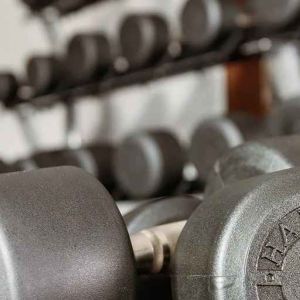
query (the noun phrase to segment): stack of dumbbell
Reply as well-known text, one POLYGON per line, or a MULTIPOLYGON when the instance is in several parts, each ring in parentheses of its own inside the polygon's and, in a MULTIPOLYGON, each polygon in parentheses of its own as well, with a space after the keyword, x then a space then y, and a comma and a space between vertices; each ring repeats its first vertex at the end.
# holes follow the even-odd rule
MULTIPOLYGON (((101 143, 62 148, 45 152, 34 151, 31 156, 9 165, 0 163, 0 186, 0 258, 3 266, 0 271, 1 284, 0 293, 3 299, 167 299, 300 299, 299 265, 300 243, 299 136, 264 138, 268 136, 295 133, 298 129, 297 102, 290 102, 279 109, 275 109, 272 117, 258 119, 242 114, 231 114, 202 121, 195 130, 189 142, 185 143, 173 132, 161 129, 143 130, 131 134, 117 145, 101 143), (121 217, 120 209, 127 201, 119 202, 117 206, 113 199, 134 200, 135 207, 121 217)), ((106 36, 97 32, 76 35, 71 39, 63 56, 52 55, 32 57, 28 62, 26 79, 18 80, 11 74, 1 74, 0 79, 0 98, 5 108, 15 110, 22 118, 22 110, 31 103, 20 101, 20 89, 24 86, 30 87, 32 97, 53 93, 97 80, 117 71, 115 52, 124 59, 127 70, 138 70, 171 58, 170 34, 167 22, 160 15, 128 15, 121 24, 119 49, 115 50, 106 36)), ((215 48, 227 38, 233 29, 254 28, 260 32, 276 31, 295 26, 295 18, 300 6, 297 0, 272 6, 254 0, 232 5, 236 1, 188 0, 181 7, 182 34, 180 42, 182 56, 215 48)), ((95 1, 41 1, 25 0, 35 12, 51 5, 63 13, 76 10, 95 1)), ((73 100, 62 96, 60 100, 72 114, 73 100)))

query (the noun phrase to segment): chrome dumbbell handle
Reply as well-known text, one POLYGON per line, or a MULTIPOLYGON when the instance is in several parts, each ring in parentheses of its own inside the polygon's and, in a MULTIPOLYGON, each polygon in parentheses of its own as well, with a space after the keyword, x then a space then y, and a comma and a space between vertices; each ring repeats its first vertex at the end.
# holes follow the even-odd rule
POLYGON ((175 251, 175 248, 179 237, 187 221, 182 221, 180 222, 172 223, 155 227, 141 231, 131 236, 131 241, 133 249, 136 262, 136 266, 139 273, 146 274, 156 274, 162 272, 168 266, 175 251))

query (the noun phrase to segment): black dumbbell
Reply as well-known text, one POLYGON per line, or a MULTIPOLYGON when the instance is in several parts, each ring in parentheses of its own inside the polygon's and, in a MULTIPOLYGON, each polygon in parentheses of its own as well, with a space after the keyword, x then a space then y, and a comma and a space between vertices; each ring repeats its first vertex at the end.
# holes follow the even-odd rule
POLYGON ((38 11, 48 6, 53 4, 56 1, 54 0, 22 0, 22 2, 26 4, 31 9, 34 11, 38 11))
MULTIPOLYGON (((28 298, 71 299, 95 298, 108 299, 135 299, 136 287, 135 275, 138 272, 144 274, 171 272, 173 293, 176 299, 275 299, 279 295, 286 299, 296 299, 300 292, 298 283, 299 231, 299 193, 300 170, 296 168, 264 175, 236 182, 223 188, 205 200, 196 210, 187 222, 172 223, 141 231, 129 238, 121 217, 112 199, 99 182, 81 171, 73 168, 56 168, 44 170, 0 176, 0 203, 3 238, 9 245, 10 258, 7 262, 9 268, 2 268, 3 278, 7 278, 7 274, 17 274, 19 280, 9 284, 5 281, 2 285, 4 295, 11 300, 9 286, 21 297, 28 298), (170 272, 169 260, 174 261, 170 272)), ((6 244, 1 244, 2 250, 6 248, 6 244)))
POLYGON ((108 69, 112 66, 113 60, 110 43, 107 37, 100 33, 83 33, 76 35, 69 41, 66 52, 66 58, 65 58, 67 70, 70 76, 70 80, 72 84, 84 83, 89 81, 100 77, 107 73, 108 69))
POLYGON ((125 17, 120 26, 119 42, 122 56, 127 60, 130 69, 134 69, 148 66, 157 62, 167 51, 168 45, 170 40, 168 26, 163 17, 155 14, 134 14, 125 17))
POLYGON ((62 84, 63 80, 63 68, 61 60, 57 57, 53 55, 41 55, 39 56, 34 56, 30 58, 27 63, 26 70, 26 77, 28 85, 31 87, 35 96, 49 93, 54 91, 62 84))
POLYGON ((168 195, 174 191, 182 181, 183 175, 183 169, 186 161, 184 152, 181 145, 171 133, 162 130, 141 132, 128 137, 119 145, 114 158, 114 167, 116 179, 119 185, 129 198, 147 199, 159 196, 168 195))
POLYGON ((0 73, 0 102, 6 107, 10 107, 16 103, 17 93, 18 93, 19 85, 18 81, 14 74, 10 73, 0 73))
POLYGON ((104 0, 53 0, 55 1, 54 6, 61 14, 65 14, 73 12, 81 9, 87 6, 96 2, 100 2, 104 0))

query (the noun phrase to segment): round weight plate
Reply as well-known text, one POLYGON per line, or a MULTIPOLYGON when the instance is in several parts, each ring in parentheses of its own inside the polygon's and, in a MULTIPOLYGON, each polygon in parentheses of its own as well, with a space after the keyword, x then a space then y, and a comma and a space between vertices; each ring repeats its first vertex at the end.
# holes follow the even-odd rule
POLYGON ((152 201, 136 208, 136 209, 124 216, 125 221, 128 230, 130 234, 133 234, 144 229, 165 224, 180 221, 187 220, 193 212, 201 202, 200 198, 195 197, 191 196, 177 196, 177 197, 158 199, 152 201))
POLYGON ((176 139, 171 134, 161 131, 153 132, 140 133, 126 139, 124 141, 116 152, 114 163, 114 167, 116 178, 120 186, 130 197, 140 199, 145 199, 167 194, 170 190, 174 190, 182 179, 185 156, 181 147, 176 139))
POLYGON ((174 271, 174 291, 175 299, 217 299, 245 300, 250 299, 296 299, 299 294, 299 274, 298 270, 299 260, 299 225, 300 191, 299 187, 300 169, 292 169, 245 180, 227 187, 211 196, 195 211, 182 232, 177 246, 174 271))
POLYGON ((48 93, 55 89, 60 82, 61 78, 62 78, 60 68, 60 64, 56 58, 51 56, 37 56, 29 59, 26 70, 27 74, 27 79, 28 83, 33 89, 35 94, 43 94, 48 93))
POLYGON ((222 27, 222 9, 220 3, 216 0, 189 0, 185 5, 182 14, 181 18, 183 39, 183 43, 192 48, 201 49, 205 48, 211 45, 216 39, 219 35, 222 27))
POLYGON ((130 15, 123 20, 120 30, 120 45, 122 54, 126 59, 130 67, 133 68, 141 67, 153 62, 166 52, 169 40, 168 26, 167 25, 163 18, 157 15, 130 15))
POLYGON ((86 82, 92 79, 96 76, 102 75, 107 71, 109 67, 112 62, 112 58, 110 46, 108 39, 104 35, 95 33, 89 34, 79 34, 74 36, 70 41, 67 48, 66 61, 67 69, 71 77, 71 81, 74 81, 74 83, 86 82))
POLYGON ((129 299, 135 299, 135 276, 134 259, 128 234, 125 225, 113 200, 99 181, 79 169, 71 167, 62 167, 28 172, 14 173, 0 176, 0 208, 1 214, 0 275, 1 280, 0 293, 4 299, 129 299))
POLYGON ((195 131, 192 138, 190 149, 190 158, 194 165, 196 166, 200 180, 206 181, 209 174, 212 170, 213 166, 217 159, 221 157, 224 154, 230 149, 242 143, 243 142, 243 138, 239 130, 235 125, 235 124, 228 119, 224 118, 220 118, 218 119, 213 119, 202 122, 199 126, 195 131))

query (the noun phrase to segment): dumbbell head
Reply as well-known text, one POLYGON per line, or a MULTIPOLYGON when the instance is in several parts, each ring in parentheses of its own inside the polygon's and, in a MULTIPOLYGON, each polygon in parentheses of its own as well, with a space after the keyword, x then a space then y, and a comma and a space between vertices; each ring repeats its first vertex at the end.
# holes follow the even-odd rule
POLYGON ((67 69, 70 75, 71 79, 75 83, 87 82, 88 81, 107 72, 108 68, 112 63, 112 55, 109 42, 107 37, 102 34, 98 33, 89 33, 84 34, 79 34, 74 36, 70 41, 67 47, 66 60, 67 69))
POLYGON ((28 60, 26 69, 27 77, 28 84, 32 87, 34 94, 38 95, 41 94, 45 94, 50 92, 54 89, 56 89, 62 79, 62 68, 61 63, 57 57, 51 56, 34 56, 28 60))
POLYGON ((13 74, 9 73, 1 73, 0 76, 0 102, 1 102, 7 107, 8 107, 14 104, 15 99, 17 95, 18 89, 18 82, 16 78, 13 74))
POLYGON ((253 19, 253 23, 260 29, 267 30, 275 30, 280 29, 284 27, 293 21, 299 13, 300 7, 300 0, 268 0, 264 1, 256 0, 249 0, 244 2, 244 11, 253 19))
POLYGON ((125 225, 114 202, 101 184, 91 176, 76 168, 56 168, 27 172, 15 173, 0 176, 1 237, 0 250, 0 276, 1 280, 0 293, 3 299, 33 299, 133 299, 135 290, 135 277, 134 260, 130 242, 125 225))
POLYGON ((217 161, 214 167, 211 171, 206 187, 205 192, 206 196, 212 194, 226 186, 238 181, 257 176, 300 166, 299 152, 300 146, 300 140, 299 136, 290 136, 286 137, 280 137, 267 139, 246 143, 232 150, 217 161))
POLYGON ((182 35, 183 43, 189 47, 197 49, 203 49, 211 45, 216 39, 219 35, 222 27, 222 10, 220 2, 216 0, 188 0, 185 4, 182 13, 181 17, 182 31, 182 35))
POLYGON ((165 21, 160 15, 128 15, 123 21, 120 28, 120 46, 122 54, 126 59, 130 68, 138 68, 153 63, 165 53, 166 53, 169 41, 169 35, 167 23, 165 21))
POLYGON ((185 156, 181 146, 173 135, 164 131, 150 131, 136 134, 124 140, 116 151, 114 162, 114 166, 116 179, 121 188, 132 198, 151 198, 156 196, 165 195, 174 190, 181 180, 185 161, 185 156))
POLYGON ((138 207, 124 216, 125 223, 130 234, 133 234, 144 229, 169 223, 185 220, 189 218, 192 213, 202 201, 202 196, 178 196, 169 198, 155 199, 143 205, 138 207))
POLYGON ((56 1, 54 0, 22 0, 22 2, 26 4, 30 9, 35 10, 39 10, 44 8, 48 6, 49 5, 53 4, 56 1))
POLYGON ((175 299, 298 299, 300 295, 298 274, 300 246, 299 238, 300 226, 299 216, 300 198, 300 191, 299 187, 300 169, 292 169, 253 178, 230 185, 208 198, 192 215, 180 236, 174 260, 174 291, 175 299))
POLYGON ((215 118, 217 119, 212 119, 202 122, 196 129, 192 137, 189 151, 191 160, 197 169, 200 180, 205 182, 216 160, 224 154, 230 149, 242 143, 243 142, 243 138, 239 130, 231 120, 224 118, 215 118))
POLYGON ((81 149, 60 149, 56 150, 39 152, 35 154, 28 160, 24 160, 21 164, 25 170, 40 168, 45 168, 63 166, 73 166, 81 168, 99 179, 104 185, 104 186, 110 190, 114 187, 115 182, 113 174, 112 162, 114 150, 113 147, 107 144, 98 144, 96 145, 91 145, 81 149))

